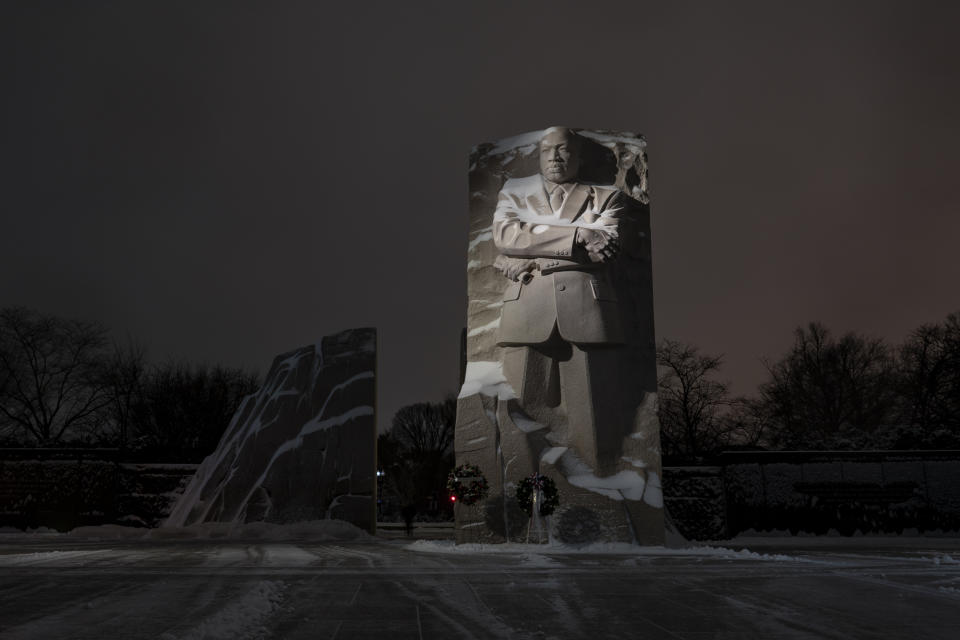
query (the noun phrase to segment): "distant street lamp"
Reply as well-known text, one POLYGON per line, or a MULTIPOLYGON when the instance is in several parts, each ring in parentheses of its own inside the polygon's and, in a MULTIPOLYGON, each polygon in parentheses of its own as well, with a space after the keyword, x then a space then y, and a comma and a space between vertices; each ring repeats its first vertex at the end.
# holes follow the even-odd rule
POLYGON ((382 501, 384 479, 386 474, 383 470, 378 469, 376 472, 377 484, 377 519, 382 521, 383 511, 383 499, 382 501))

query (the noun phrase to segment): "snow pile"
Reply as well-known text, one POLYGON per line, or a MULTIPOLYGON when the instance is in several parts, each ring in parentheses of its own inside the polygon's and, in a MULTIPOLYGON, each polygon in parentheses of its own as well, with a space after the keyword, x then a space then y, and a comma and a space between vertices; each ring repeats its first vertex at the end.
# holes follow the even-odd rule
MULTIPOLYGON (((227 523, 200 523, 185 527, 148 529, 115 525, 79 527, 64 533, 48 530, 41 532, 44 537, 59 537, 92 541, 115 540, 148 540, 152 541, 175 540, 206 540, 227 541, 232 540, 255 541, 284 541, 299 540, 311 542, 372 542, 375 538, 356 526, 343 520, 330 519, 281 524, 258 522, 245 524, 227 523)), ((0 533, 5 537, 31 538, 37 535, 37 530, 27 531, 6 528, 0 533)))
POLYGON ((26 530, 22 530, 15 527, 5 526, 0 528, 0 535, 20 535, 24 534, 35 535, 58 535, 61 533, 55 529, 41 526, 42 527, 31 528, 26 530))
POLYGON ((596 492, 616 500, 628 499, 633 500, 639 500, 643 497, 646 481, 643 476, 632 470, 624 470, 612 476, 600 478, 592 473, 573 475, 567 478, 570 484, 596 492))
POLYGON ((555 447, 544 453, 543 459, 557 464, 569 483, 617 501, 627 500, 642 501, 655 508, 663 508, 662 484, 658 473, 651 471, 643 475, 633 470, 623 470, 611 476, 603 477, 596 476, 593 469, 583 462, 572 450, 555 447))
POLYGON ((727 559, 750 559, 763 560, 784 561, 811 562, 811 560, 799 558, 782 554, 765 554, 744 549, 737 551, 722 547, 712 548, 714 547, 705 547, 713 550, 717 552, 719 557, 727 559))
POLYGON ((723 547, 699 546, 684 548, 669 548, 662 546, 641 546, 624 543, 601 542, 582 545, 570 545, 553 541, 549 543, 532 545, 520 543, 489 544, 475 543, 456 544, 452 541, 418 540, 403 547, 410 551, 429 553, 458 554, 519 554, 523 563, 527 566, 552 566, 553 561, 543 556, 550 554, 591 554, 666 557, 697 557, 721 559, 739 559, 790 562, 809 562, 809 560, 781 554, 766 554, 754 552, 747 549, 735 550, 723 547))

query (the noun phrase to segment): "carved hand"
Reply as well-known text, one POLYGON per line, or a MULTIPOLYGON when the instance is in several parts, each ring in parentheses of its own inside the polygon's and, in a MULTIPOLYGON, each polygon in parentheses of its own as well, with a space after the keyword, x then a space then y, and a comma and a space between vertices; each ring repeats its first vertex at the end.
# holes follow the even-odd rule
POLYGON ((531 260, 515 260, 507 268, 505 275, 512 281, 517 281, 525 274, 532 270, 537 264, 531 260))
POLYGON ((597 229, 581 228, 577 230, 576 243, 584 248, 587 252, 588 256, 592 262, 605 262, 611 260, 616 256, 619 249, 619 244, 617 236, 614 232, 597 229))
POLYGON ((529 273, 537 268, 537 261, 526 259, 510 258, 503 256, 498 256, 493 265, 500 270, 504 276, 514 282, 522 280, 526 282, 530 277, 529 273))

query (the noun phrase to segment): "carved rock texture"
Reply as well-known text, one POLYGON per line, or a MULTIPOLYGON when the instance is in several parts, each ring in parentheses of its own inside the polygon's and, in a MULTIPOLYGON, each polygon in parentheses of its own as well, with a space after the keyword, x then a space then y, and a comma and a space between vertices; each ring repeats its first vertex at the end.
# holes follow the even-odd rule
POLYGON ((376 432, 375 405, 376 329, 362 328, 324 337, 319 344, 303 347, 276 357, 261 389, 243 401, 214 453, 204 460, 164 525, 183 526, 204 522, 254 522, 286 523, 330 518, 345 520, 372 532, 375 526, 375 472, 376 432))
MULTIPOLYGON (((523 394, 506 380, 517 378, 510 366, 504 367, 508 349, 496 345, 505 291, 511 283, 494 265, 500 253, 493 241, 492 222, 500 190, 508 179, 539 174, 538 144, 543 132, 535 131, 475 147, 469 162, 470 217, 467 263, 468 301, 465 383, 459 395, 455 447, 457 464, 478 464, 490 484, 490 498, 480 505, 456 505, 457 542, 498 542, 527 540, 527 519, 512 503, 518 481, 536 471, 553 478, 560 491, 561 506, 548 522, 552 538, 575 544, 606 541, 662 544, 664 536, 656 391, 656 371, 646 141, 636 133, 581 129, 582 144, 578 182, 614 186, 629 197, 630 219, 623 245, 631 247, 609 271, 622 309, 623 349, 602 372, 604 397, 613 400, 620 418, 605 422, 604 433, 586 434, 556 418, 555 403, 535 401, 523 408, 516 397, 523 394)), ((564 389, 561 414, 591 402, 584 389, 564 389)))

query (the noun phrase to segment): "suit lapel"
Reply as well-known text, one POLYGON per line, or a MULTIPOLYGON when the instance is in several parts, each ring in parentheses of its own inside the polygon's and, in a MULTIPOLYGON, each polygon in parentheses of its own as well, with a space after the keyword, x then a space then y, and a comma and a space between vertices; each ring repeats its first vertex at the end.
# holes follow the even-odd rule
POLYGON ((553 213, 549 201, 549 196, 542 181, 540 182, 540 188, 527 197, 528 204, 531 204, 538 215, 552 217, 553 213))
POLYGON ((570 192, 564 201, 560 211, 559 218, 569 221, 573 221, 582 211, 590 193, 590 187, 582 184, 577 184, 575 188, 570 192))

